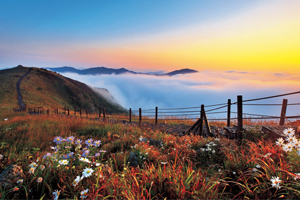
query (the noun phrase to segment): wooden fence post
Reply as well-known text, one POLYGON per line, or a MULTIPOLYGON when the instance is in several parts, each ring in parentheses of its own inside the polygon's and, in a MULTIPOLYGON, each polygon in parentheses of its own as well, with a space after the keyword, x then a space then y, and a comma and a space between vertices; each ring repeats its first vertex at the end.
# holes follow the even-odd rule
POLYGON ((68 117, 69 115, 69 108, 67 109, 68 111, 68 117))
POLYGON ((139 126, 141 126, 142 116, 142 111, 140 107, 139 109, 139 126))
POLYGON ((206 123, 207 136, 212 136, 210 127, 206 114, 204 108, 203 110, 203 114, 205 125, 206 123))
POLYGON ((227 118, 227 127, 230 127, 230 122, 231 108, 231 99, 228 99, 228 105, 227 118))
POLYGON ((203 131, 203 125, 204 111, 204 106, 202 103, 200 113, 199 129, 199 135, 201 135, 202 137, 203 131))
POLYGON ((158 117, 158 107, 156 107, 155 112, 155 125, 157 125, 158 117))
POLYGON ((88 110, 86 108, 86 117, 88 120, 88 110))
POLYGON ((74 116, 76 116, 76 105, 75 108, 74 116))
POLYGON ((47 115, 49 115, 49 109, 47 109, 47 115))
POLYGON ((132 111, 130 107, 129 112, 129 123, 131 123, 132 111))
POLYGON ((242 95, 238 95, 237 98, 237 110, 238 114, 237 112, 238 122, 238 128, 237 133, 238 139, 241 143, 242 138, 243 124, 243 112, 242 107, 243 109, 242 99, 242 95))
POLYGON ((82 110, 80 106, 80 119, 82 115, 82 110))
POLYGON ((287 105, 288 100, 287 99, 283 99, 282 105, 281 114, 279 125, 284 125, 286 113, 287 105))

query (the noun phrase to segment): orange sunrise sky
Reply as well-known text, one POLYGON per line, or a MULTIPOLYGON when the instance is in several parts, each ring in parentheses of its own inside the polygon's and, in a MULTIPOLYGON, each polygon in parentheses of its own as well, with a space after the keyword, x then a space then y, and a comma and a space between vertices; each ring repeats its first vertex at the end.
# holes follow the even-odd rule
POLYGON ((72 4, 68 4, 64 1, 11 1, 2 2, 0 8, 0 68, 12 67, 21 64, 26 66, 47 67, 53 67, 70 66, 80 68, 103 66, 111 68, 125 68, 138 71, 170 71, 183 68, 191 68, 199 71, 208 70, 232 71, 294 73, 300 73, 300 1, 296 0, 248 1, 230 1, 130 1, 126 2, 118 1, 76 1, 72 4))

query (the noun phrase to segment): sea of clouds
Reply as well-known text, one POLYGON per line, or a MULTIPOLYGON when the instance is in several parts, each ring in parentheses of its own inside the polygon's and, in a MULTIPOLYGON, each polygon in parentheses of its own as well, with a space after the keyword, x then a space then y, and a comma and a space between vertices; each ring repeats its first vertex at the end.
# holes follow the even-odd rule
MULTIPOLYGON (((300 74, 284 74, 261 72, 217 71, 212 70, 210 71, 203 71, 191 74, 173 76, 137 75, 132 74, 114 75, 80 75, 72 73, 63 73, 62 75, 82 82, 93 87, 102 88, 106 88, 112 95, 115 101, 126 109, 132 108, 133 110, 144 109, 154 109, 157 105, 158 109, 190 107, 198 107, 202 104, 207 105, 225 103, 231 98, 231 102, 237 102, 237 95, 243 95, 243 100, 270 96, 298 91, 300 83, 300 74)), ((243 106, 243 112, 248 113, 266 115, 279 116, 281 111, 281 106, 243 106)), ((252 102, 248 103, 269 104, 281 104, 283 99, 287 98, 289 103, 300 103, 300 94, 252 102)), ((300 106, 288 106, 287 111, 287 115, 300 115, 300 106)), ((226 117, 226 114, 220 114, 209 115, 210 118, 226 117)), ((236 105, 232 105, 232 111, 236 113, 236 105)), ((224 108, 217 111, 226 111, 228 108, 224 108)))

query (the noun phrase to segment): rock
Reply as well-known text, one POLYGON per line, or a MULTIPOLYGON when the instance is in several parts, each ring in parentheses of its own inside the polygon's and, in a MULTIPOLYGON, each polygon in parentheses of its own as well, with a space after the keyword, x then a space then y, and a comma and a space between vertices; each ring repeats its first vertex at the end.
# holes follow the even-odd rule
POLYGON ((23 179, 25 176, 21 167, 16 165, 9 165, 5 170, 4 169, 0 175, 0 186, 4 187, 8 189, 10 189, 17 185, 17 181, 20 179, 23 179))
POLYGON ((139 161, 138 157, 134 152, 130 152, 129 159, 128 157, 129 166, 133 167, 137 167, 139 165, 139 161))

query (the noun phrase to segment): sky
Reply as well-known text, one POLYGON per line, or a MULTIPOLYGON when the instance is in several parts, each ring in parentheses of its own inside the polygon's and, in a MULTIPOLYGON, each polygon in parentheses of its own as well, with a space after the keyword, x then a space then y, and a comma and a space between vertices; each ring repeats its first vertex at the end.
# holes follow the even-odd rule
POLYGON ((148 0, 144 1, 132 0, 125 1, 95 0, 86 1, 68 0, 61 1, 57 0, 12 0, 14 1, 0 1, 0 68, 13 67, 19 65, 41 67, 51 67, 72 66, 78 68, 84 68, 102 66, 113 68, 119 68, 124 67, 132 70, 145 71, 170 71, 183 68, 191 68, 199 71, 211 69, 227 71, 231 70, 252 72, 257 71, 300 73, 300 55, 300 13, 298 9, 300 5, 300 0, 253 0, 249 1, 231 0, 212 0, 208 1, 198 0, 183 1, 179 0, 148 0))
MULTIPOLYGON (((247 99, 298 91, 300 84, 300 0, 253 0, 249 1, 231 0, 185 0, 125 0, 91 0, 87 1, 69 0, 9 0, 0 2, 0 69, 14 67, 18 65, 31 66, 43 68, 69 66, 81 69, 93 67, 124 68, 141 72, 168 72, 184 68, 196 69, 199 73, 169 77, 163 77, 139 75, 122 75, 82 76, 67 73, 62 75, 81 81, 94 87, 107 88, 117 101, 126 108, 164 108, 198 106, 202 104, 226 103, 228 98, 235 102, 237 94, 247 99)), ((266 112, 271 115, 279 115, 280 108, 250 108, 246 111, 252 113, 266 112)), ((299 95, 289 97, 289 103, 299 103, 299 95)), ((264 103, 281 103, 283 98, 277 98, 264 103)), ((290 114, 299 114, 298 109, 288 107, 290 114)))

